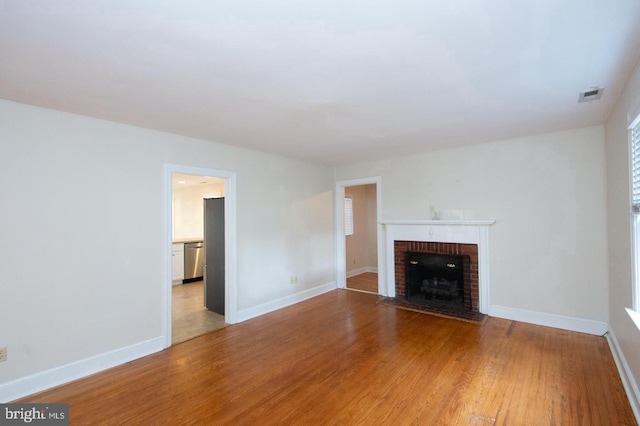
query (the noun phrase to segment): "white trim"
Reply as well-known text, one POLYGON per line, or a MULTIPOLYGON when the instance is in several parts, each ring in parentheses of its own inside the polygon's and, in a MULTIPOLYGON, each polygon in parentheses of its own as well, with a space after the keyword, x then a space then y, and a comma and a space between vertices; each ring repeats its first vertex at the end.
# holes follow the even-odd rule
POLYGON ((494 220, 385 220, 380 222, 381 223, 387 225, 434 225, 438 226, 440 225, 463 226, 489 226, 494 224, 497 222, 494 220))
POLYGON ((376 208, 378 267, 381 273, 378 274, 378 293, 384 296, 387 296, 386 290, 384 268, 385 263, 384 252, 384 243, 382 237, 383 232, 381 223, 382 201, 382 180, 380 176, 373 177, 336 181, 334 193, 334 212, 336 251, 336 282, 337 288, 346 288, 346 280, 347 276, 346 267, 346 247, 344 231, 344 220, 343 201, 346 187, 372 184, 376 184, 376 208))
POLYGON ((344 233, 344 210, 342 205, 345 194, 344 186, 341 186, 336 183, 336 187, 334 191, 334 212, 336 252, 336 276, 335 276, 337 288, 345 289, 346 285, 346 241, 344 233))
POLYGON ((610 330, 606 337, 608 342, 617 368, 629 401, 637 422, 640 424, 640 391, 638 385, 621 349, 618 341, 613 330, 610 330))
POLYGON ((346 277, 349 278, 366 273, 378 273, 378 268, 376 267, 363 267, 349 271, 346 272, 346 277))
POLYGON ((172 221, 171 199, 172 195, 172 174, 177 173, 216 177, 224 179, 225 183, 225 309, 225 322, 229 324, 237 323, 237 278, 236 223, 236 172, 166 163, 164 167, 164 188, 165 228, 164 232, 165 244, 164 281, 165 287, 163 304, 165 308, 163 312, 162 330, 165 341, 165 347, 171 346, 171 307, 172 285, 171 277, 172 221))
POLYGON ((630 103, 630 107, 628 108, 627 117, 627 122, 629 130, 640 117, 640 95, 635 98, 635 100, 630 103))
POLYGON ((540 312, 526 310, 515 308, 496 305, 490 305, 488 315, 500 318, 556 328, 584 333, 601 336, 605 334, 608 330, 608 324, 604 322, 540 312))
POLYGON ((0 385, 0 403, 6 403, 32 394, 82 378, 163 350, 164 346, 163 336, 98 355, 27 376, 0 385))
POLYGON ((367 272, 367 267, 360 267, 362 268, 353 269, 355 270, 346 271, 346 278, 351 278, 355 276, 360 275, 367 272))
POLYGON ((236 220, 237 216, 237 198, 236 173, 231 173, 225 180, 225 279, 225 322, 229 324, 235 324, 237 321, 237 224, 236 220))
POLYGON ((633 309, 627 308, 625 308, 627 312, 631 319, 639 330, 640 330, 640 312, 637 311, 633 309))
POLYGON ((289 306, 320 295, 336 289, 336 282, 332 282, 309 289, 278 299, 249 308, 240 310, 237 313, 238 322, 242 322, 289 306))
POLYGON ((487 314, 489 306, 490 296, 488 225, 495 224, 494 220, 478 221, 400 220, 381 221, 384 232, 386 263, 384 271, 386 275, 386 292, 389 297, 395 297, 395 274, 394 241, 409 241, 478 244, 478 285, 479 295, 478 308, 479 312, 487 314))
MULTIPOLYGON (((633 310, 640 309, 638 289, 639 270, 638 266, 637 255, 639 252, 639 248, 637 234, 637 223, 640 217, 640 216, 630 213, 630 247, 629 254, 630 258, 632 282, 631 283, 631 305, 633 310)), ((630 194, 629 200, 631 200, 631 196, 630 194)))

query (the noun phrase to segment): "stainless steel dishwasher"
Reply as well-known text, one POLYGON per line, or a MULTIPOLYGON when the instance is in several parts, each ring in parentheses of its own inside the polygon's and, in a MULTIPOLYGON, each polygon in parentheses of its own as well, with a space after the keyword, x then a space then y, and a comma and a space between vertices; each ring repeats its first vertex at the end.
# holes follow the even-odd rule
POLYGON ((185 259, 184 278, 184 282, 193 281, 201 280, 203 276, 204 254, 204 242, 194 242, 184 244, 185 249, 184 258, 185 259))

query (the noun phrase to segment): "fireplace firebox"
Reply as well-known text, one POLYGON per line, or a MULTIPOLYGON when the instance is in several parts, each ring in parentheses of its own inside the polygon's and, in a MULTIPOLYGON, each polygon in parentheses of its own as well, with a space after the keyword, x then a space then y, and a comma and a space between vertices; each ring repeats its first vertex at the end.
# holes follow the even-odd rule
MULTIPOLYGON (((478 248, 477 244, 394 240, 395 297, 417 306, 420 305, 433 310, 452 313, 479 313, 478 248), (425 292, 415 292, 411 301, 407 300, 406 291, 406 269, 408 253, 439 255, 450 255, 461 256, 463 268, 463 289, 464 295, 463 299, 464 309, 460 309, 458 305, 452 304, 441 294, 439 298, 434 296, 436 292, 432 292, 434 297, 427 299, 425 292)), ((423 279, 419 281, 421 288, 423 279)))
POLYGON ((467 310, 471 304, 469 300, 464 299, 469 296, 470 292, 465 290, 465 264, 468 268, 470 261, 469 256, 449 254, 414 252, 407 251, 405 255, 405 296, 408 302, 447 311, 460 312, 467 310))

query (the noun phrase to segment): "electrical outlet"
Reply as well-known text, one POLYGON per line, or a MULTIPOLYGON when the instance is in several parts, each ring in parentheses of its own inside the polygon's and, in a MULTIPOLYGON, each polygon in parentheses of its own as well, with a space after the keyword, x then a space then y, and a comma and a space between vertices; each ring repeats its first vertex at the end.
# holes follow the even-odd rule
POLYGON ((4 347, 0 348, 0 362, 4 362, 7 361, 7 347, 4 347))

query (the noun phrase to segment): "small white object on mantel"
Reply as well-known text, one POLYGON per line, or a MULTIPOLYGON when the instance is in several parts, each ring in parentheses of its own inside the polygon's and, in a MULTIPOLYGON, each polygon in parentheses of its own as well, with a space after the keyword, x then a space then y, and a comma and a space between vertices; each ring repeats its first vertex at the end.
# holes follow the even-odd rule
POLYGON ((394 241, 403 241, 434 242, 448 243, 476 244, 478 248, 478 276, 479 298, 479 312, 488 314, 489 304, 489 257, 488 228, 497 222, 494 220, 383 220, 379 222, 382 226, 384 237, 384 245, 386 296, 395 297, 395 274, 394 241))

